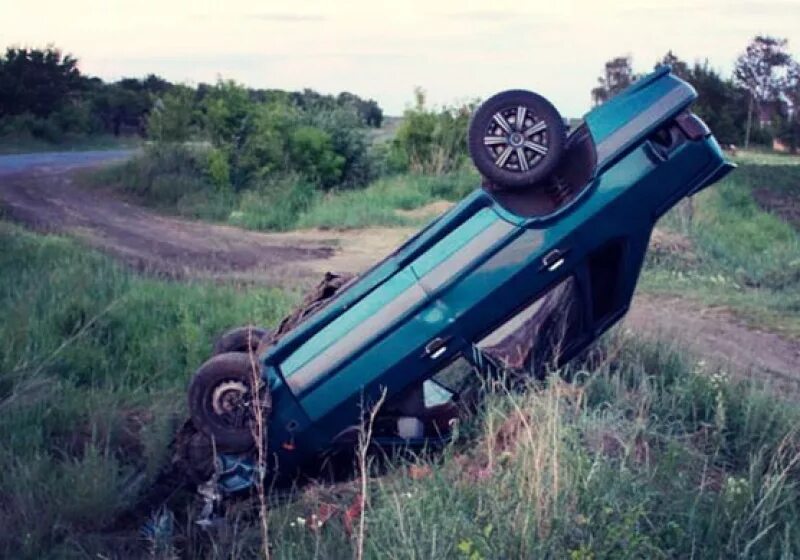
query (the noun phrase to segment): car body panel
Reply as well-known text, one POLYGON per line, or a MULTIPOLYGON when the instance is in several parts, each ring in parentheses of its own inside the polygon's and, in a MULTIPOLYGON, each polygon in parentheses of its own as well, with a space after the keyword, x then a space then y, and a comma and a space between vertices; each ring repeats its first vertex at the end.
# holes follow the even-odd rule
POLYGON ((594 173, 574 199, 547 216, 524 217, 509 211, 495 195, 479 188, 334 297, 324 308, 310 317, 260 357, 273 397, 269 447, 284 475, 335 446, 339 434, 360 421, 364 411, 385 392, 390 398, 425 380, 459 354, 480 363, 474 349, 475 343, 569 276, 575 279, 581 307, 580 327, 564 354, 567 360, 615 323, 629 308, 655 221, 682 198, 722 178, 731 168, 713 137, 681 138, 667 146, 657 145, 650 139, 654 131, 669 125, 696 98, 695 90, 663 68, 641 80, 584 118, 598 154, 594 173))

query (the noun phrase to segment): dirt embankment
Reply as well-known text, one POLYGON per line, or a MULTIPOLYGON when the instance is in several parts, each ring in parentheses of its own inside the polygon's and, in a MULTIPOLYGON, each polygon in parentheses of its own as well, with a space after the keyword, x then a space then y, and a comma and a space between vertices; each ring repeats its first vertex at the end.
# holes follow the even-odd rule
MULTIPOLYGON (((35 229, 71 234, 141 270, 178 278, 199 277, 290 285, 309 285, 327 270, 358 273, 387 254, 414 231, 407 228, 377 228, 347 232, 314 230, 274 234, 266 234, 163 216, 119 200, 106 193, 85 190, 76 185, 65 164, 30 168, 4 173, 0 161, 0 205, 6 215, 35 229)), ((626 320, 627 325, 638 332, 674 339, 715 361, 730 365, 732 370, 772 375, 787 389, 800 390, 800 342, 775 334, 754 330, 724 311, 704 308, 680 299, 637 296, 626 320)), ((654 244, 665 243, 664 236, 655 236, 654 244)))

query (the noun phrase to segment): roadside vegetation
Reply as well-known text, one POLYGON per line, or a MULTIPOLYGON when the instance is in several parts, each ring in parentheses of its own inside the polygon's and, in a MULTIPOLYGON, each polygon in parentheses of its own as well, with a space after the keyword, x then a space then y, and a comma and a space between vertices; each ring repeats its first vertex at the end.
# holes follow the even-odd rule
MULTIPOLYGON (((274 558, 346 558, 361 549, 366 556, 469 558, 534 557, 559 549, 571 558, 656 558, 702 556, 709 551, 726 556, 789 557, 799 554, 800 416, 794 403, 777 400, 771 390, 731 381, 729 373, 704 364, 668 344, 648 342, 620 332, 606 338, 588 360, 558 375, 519 394, 492 386, 485 409, 459 428, 459 438, 439 456, 394 462, 367 480, 364 539, 358 538, 359 481, 299 488, 291 501, 275 494, 269 517, 269 542, 274 558)), ((190 371, 207 356, 213 335, 229 326, 249 321, 272 325, 295 298, 276 290, 143 280, 64 238, 29 233, 3 222, 0 235, 5 250, 0 257, 0 310, 4 317, 0 355, 0 489, 1 555, 18 558, 101 556, 247 558, 264 551, 255 505, 243 502, 228 513, 227 523, 208 532, 192 524, 193 508, 155 512, 144 530, 111 531, 113 518, 131 506, 169 458, 169 441, 184 413, 184 387, 190 371)))
MULTIPOLYGON (((191 133, 196 129, 201 111, 194 111, 202 106, 210 109, 217 119, 228 119, 228 124, 241 125, 224 114, 225 107, 212 107, 215 101, 206 99, 209 95, 215 98, 217 90, 225 86, 224 81, 214 85, 202 83, 194 87, 173 83, 153 74, 140 78, 128 77, 109 83, 81 72, 78 59, 52 46, 43 48, 9 47, 0 56, 0 152, 19 152, 25 149, 45 150, 72 149, 81 146, 115 147, 140 143, 145 139, 176 140, 176 134, 191 133), (159 113, 169 115, 163 119, 159 113)), ((263 102, 282 100, 302 108, 312 106, 353 110, 366 127, 379 127, 384 116, 376 101, 366 100, 347 92, 334 96, 320 94, 312 90, 293 92, 274 90, 239 88, 237 103, 252 100, 263 102)), ((227 129, 226 134, 238 134, 242 131, 227 129)))
MULTIPOLYGON (((298 299, 297 293, 277 288, 144 278, 67 238, 28 232, 0 219, 0 527, 0 556, 19 558, 254 558, 269 552, 275 558, 458 558, 471 560, 563 556, 572 559, 726 557, 788 558, 800 555, 800 418, 795 395, 776 395, 775 387, 737 381, 740 372, 722 370, 669 343, 641 339, 619 328, 604 338, 585 359, 517 393, 494 384, 479 414, 459 425, 456 439, 441 453, 371 465, 366 480, 305 486, 285 495, 271 494, 266 544, 255 502, 241 502, 227 513, 226 523, 206 530, 195 525, 196 504, 156 511, 137 528, 115 529, 113 518, 130 509, 170 458, 169 442, 186 414, 185 388, 192 371, 207 358, 215 335, 230 327, 248 323, 272 326, 298 299)), ((456 201, 476 186, 478 178, 466 161, 464 137, 470 106, 430 108, 421 91, 391 135, 382 137, 375 107, 356 97, 251 90, 230 81, 193 89, 175 85, 146 95, 149 106, 135 121, 150 142, 136 159, 95 173, 90 180, 162 211, 262 230, 417 225, 424 219, 403 213, 439 201, 456 201)), ((800 205, 800 158, 750 151, 737 154, 740 170, 670 213, 658 227, 667 234, 652 249, 639 287, 651 293, 675 295, 733 309, 758 325, 800 336, 800 238, 785 204, 769 206, 774 197, 800 205)), ((690 75, 701 76, 746 117, 753 93, 698 64, 690 75)), ((57 122, 59 113, 29 117, 27 109, 10 120, 0 113, 9 138, 49 139, 21 122, 57 122)), ((754 126, 747 139, 754 144, 784 133, 754 126)), ((58 111, 89 111, 95 101, 79 96, 58 111)), ((600 86, 612 90, 620 64, 612 65, 600 86)), ((738 116, 727 133, 736 139, 746 133, 738 116)), ((105 84, 119 94, 134 84, 105 84)))
POLYGON ((478 176, 466 164, 466 130, 470 107, 428 108, 422 90, 416 92, 415 105, 407 110, 392 139, 379 140, 352 109, 309 103, 302 106, 283 96, 268 100, 253 99, 241 85, 222 81, 212 88, 198 106, 171 96, 148 120, 149 137, 154 140, 138 158, 101 171, 90 177, 90 183, 117 188, 140 203, 188 217, 228 222, 246 227, 265 230, 285 230, 300 227, 356 227, 406 224, 392 209, 410 209, 438 199, 456 199, 473 188, 478 176))
POLYGON ((59 542, 102 528, 148 484, 169 455, 169 444, 177 423, 184 415, 184 392, 189 372, 206 358, 213 338, 226 328, 249 319, 273 323, 289 308, 294 296, 275 289, 189 284, 141 279, 106 258, 93 253, 64 238, 32 234, 0 220, 0 341, 0 494, 3 498, 0 507, 0 556, 8 558, 42 558, 59 542))
POLYGON ((679 236, 650 252, 640 288, 651 293, 668 294, 697 299, 701 303, 732 308, 741 316, 759 326, 775 329, 794 335, 800 335, 800 229, 774 209, 760 206, 755 192, 779 193, 783 211, 800 205, 800 157, 744 153, 736 159, 740 167, 720 183, 678 206, 658 226, 679 236))

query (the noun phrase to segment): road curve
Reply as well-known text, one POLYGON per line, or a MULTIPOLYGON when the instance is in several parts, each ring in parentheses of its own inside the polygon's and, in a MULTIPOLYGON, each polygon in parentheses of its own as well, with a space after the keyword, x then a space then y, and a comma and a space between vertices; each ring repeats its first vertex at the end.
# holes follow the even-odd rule
POLYGON ((62 152, 52 152, 24 154, 0 155, 0 177, 21 173, 37 171, 46 173, 50 171, 62 172, 77 168, 123 160, 131 157, 137 152, 134 150, 99 150, 93 151, 72 152, 68 151, 62 152))
POLYGON ((318 275, 318 270, 302 265, 326 259, 335 251, 330 241, 296 238, 290 235, 265 234, 224 226, 165 216, 120 199, 106 190, 82 188, 76 184, 75 170, 127 159, 136 152, 126 151, 67 152, 0 156, 0 203, 4 216, 40 231, 70 234, 119 259, 138 270, 157 275, 184 279, 197 277, 271 283, 292 283, 318 275))

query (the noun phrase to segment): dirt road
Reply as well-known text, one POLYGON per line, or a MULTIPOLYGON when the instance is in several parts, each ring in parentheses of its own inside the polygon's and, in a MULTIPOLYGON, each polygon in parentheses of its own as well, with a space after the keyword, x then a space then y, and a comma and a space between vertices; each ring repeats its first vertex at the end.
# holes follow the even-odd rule
MULTIPOLYGON (((130 152, 94 152, 79 154, 54 154, 0 157, 0 205, 5 215, 34 229, 71 234, 143 271, 177 278, 198 277, 301 286, 312 283, 323 271, 360 272, 385 255, 411 234, 414 230, 399 228, 379 228, 346 232, 313 230, 274 234, 266 234, 163 216, 117 199, 107 193, 85 190, 77 186, 71 173, 75 169, 129 156, 130 152)), ((773 376, 785 389, 800 390, 800 342, 776 334, 754 330, 724 311, 707 309, 683 300, 640 296, 636 297, 625 323, 631 328, 650 336, 668 337, 688 346, 711 361, 720 362, 734 371, 773 376)))
POLYGON ((223 226, 177 219, 160 215, 115 198, 106 193, 78 188, 71 172, 76 169, 100 164, 127 157, 130 152, 93 152, 87 153, 41 154, 0 157, 0 203, 5 215, 36 230, 71 234, 143 271, 177 278, 194 277, 224 278, 276 282, 297 276, 304 278, 317 270, 313 263, 333 256, 336 239, 327 239, 322 236, 311 238, 307 235, 269 235, 223 226))

